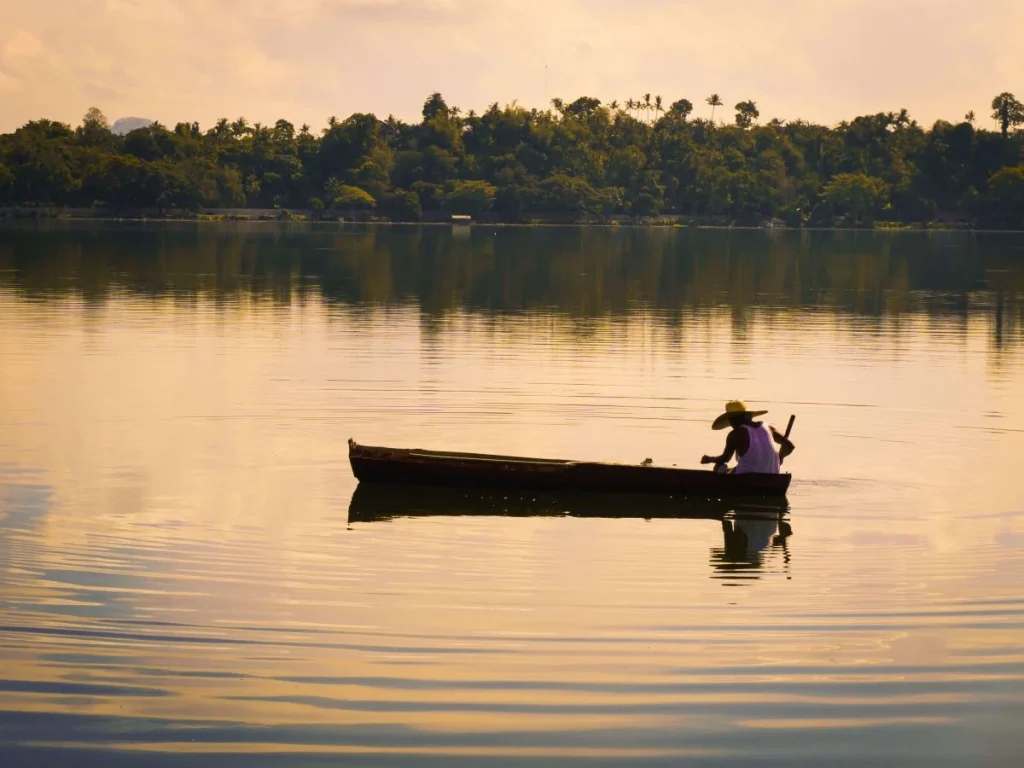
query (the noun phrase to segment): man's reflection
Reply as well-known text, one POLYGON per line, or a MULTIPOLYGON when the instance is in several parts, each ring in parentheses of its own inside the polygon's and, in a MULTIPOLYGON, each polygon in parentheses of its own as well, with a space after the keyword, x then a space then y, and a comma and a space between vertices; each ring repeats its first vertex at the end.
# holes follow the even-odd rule
POLYGON ((728 576, 741 580, 759 578, 762 567, 777 553, 781 553, 784 564, 788 565, 790 557, 786 540, 793 534, 789 523, 776 517, 725 517, 721 521, 724 543, 723 549, 712 549, 711 562, 715 571, 713 578, 728 576))

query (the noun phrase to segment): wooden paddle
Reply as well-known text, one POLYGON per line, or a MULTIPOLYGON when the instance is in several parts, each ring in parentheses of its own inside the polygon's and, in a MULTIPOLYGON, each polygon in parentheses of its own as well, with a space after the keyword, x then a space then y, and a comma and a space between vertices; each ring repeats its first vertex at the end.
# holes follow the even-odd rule
MULTIPOLYGON (((785 433, 781 437, 780 441, 781 447, 779 452, 780 466, 784 462, 785 458, 795 450, 795 447, 789 438, 796 418, 795 414, 790 416, 785 433)), ((772 430, 776 437, 780 437, 773 427, 772 430)))

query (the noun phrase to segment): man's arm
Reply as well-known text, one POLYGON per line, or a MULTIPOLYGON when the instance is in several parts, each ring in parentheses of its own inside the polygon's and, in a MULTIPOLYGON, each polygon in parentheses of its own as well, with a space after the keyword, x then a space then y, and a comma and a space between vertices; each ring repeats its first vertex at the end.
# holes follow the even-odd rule
POLYGON ((731 460, 734 455, 742 446, 738 445, 739 441, 739 433, 736 429, 728 434, 724 451, 720 456, 714 457, 704 455, 701 460, 701 464, 724 464, 731 460))
POLYGON ((780 446, 779 453, 780 461, 785 459, 788 455, 792 454, 795 449, 795 445, 783 434, 778 432, 772 425, 769 428, 775 442, 780 446))

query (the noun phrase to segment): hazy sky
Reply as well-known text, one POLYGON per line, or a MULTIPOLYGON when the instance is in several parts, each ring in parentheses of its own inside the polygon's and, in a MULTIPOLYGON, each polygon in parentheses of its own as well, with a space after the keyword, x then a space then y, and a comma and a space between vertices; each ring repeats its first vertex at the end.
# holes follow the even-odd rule
POLYGON ((803 118, 830 123, 860 114, 906 107, 923 124, 940 117, 959 119, 970 109, 987 118, 992 96, 1009 89, 1024 97, 1024 0, 619 0, 42 0, 11 2, 0 9, 0 131, 10 130, 30 119, 47 117, 77 124, 88 106, 99 106, 109 117, 144 116, 170 123, 194 119, 206 126, 222 115, 270 123, 280 117, 321 127, 328 116, 363 111, 414 119, 427 95, 439 89, 451 104, 482 111, 492 101, 542 107, 552 97, 595 96, 606 101, 659 93, 669 103, 683 96, 698 104, 714 90, 730 105, 752 97, 765 117, 803 118))

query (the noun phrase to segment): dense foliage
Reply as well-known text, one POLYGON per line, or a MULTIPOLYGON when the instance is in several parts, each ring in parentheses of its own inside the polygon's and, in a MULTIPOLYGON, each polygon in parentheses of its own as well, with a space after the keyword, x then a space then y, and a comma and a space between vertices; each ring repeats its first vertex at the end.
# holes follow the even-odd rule
POLYGON ((0 205, 66 205, 117 209, 281 208, 372 212, 398 221, 451 213, 491 215, 509 222, 538 217, 576 221, 618 214, 645 217, 664 215, 755 223, 774 216, 792 225, 872 224, 875 220, 908 223, 953 220, 992 226, 1024 226, 1024 105, 1006 92, 991 102, 996 130, 976 129, 973 112, 956 124, 940 120, 926 130, 905 111, 864 116, 830 127, 799 121, 758 123, 761 114, 753 100, 736 103, 733 125, 713 121, 723 102, 717 94, 706 99, 710 119, 693 118, 694 104, 683 98, 666 107, 659 96, 608 104, 586 97, 567 103, 555 98, 550 111, 527 110, 515 104, 464 115, 436 93, 425 102, 419 124, 361 114, 331 120, 319 134, 281 119, 272 126, 223 119, 204 132, 197 123, 180 123, 171 129, 155 124, 115 135, 99 110, 90 110, 78 128, 42 119, 0 137, 0 205))

